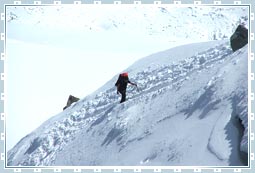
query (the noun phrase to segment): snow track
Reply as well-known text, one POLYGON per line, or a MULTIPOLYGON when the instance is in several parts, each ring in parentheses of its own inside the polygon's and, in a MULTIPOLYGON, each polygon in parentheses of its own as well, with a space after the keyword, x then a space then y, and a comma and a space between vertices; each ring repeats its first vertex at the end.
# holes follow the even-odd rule
MULTIPOLYGON (((128 110, 141 102, 149 102, 149 101, 162 96, 168 90, 177 91, 183 87, 183 83, 189 81, 191 76, 195 73, 203 73, 213 68, 217 64, 222 64, 227 61, 231 61, 233 54, 228 44, 224 43, 216 46, 205 51, 199 52, 195 55, 175 63, 163 65, 154 64, 131 76, 131 80, 138 84, 139 92, 136 88, 128 86, 127 95, 128 100, 124 104, 119 104, 120 96, 117 95, 115 87, 110 88, 103 92, 98 93, 91 101, 86 98, 74 104, 63 112, 64 115, 59 120, 54 122, 49 128, 45 129, 39 137, 33 134, 30 140, 30 146, 24 150, 24 157, 17 162, 14 161, 16 157, 15 153, 17 149, 10 151, 8 161, 8 165, 27 165, 42 166, 52 165, 55 161, 57 153, 61 152, 66 145, 77 137, 77 134, 84 133, 92 133, 94 128, 106 121, 110 122, 114 119, 119 119, 112 128, 101 143, 101 146, 106 146, 112 143, 115 139, 121 147, 120 151, 134 141, 140 140, 151 134, 150 129, 141 136, 138 136, 125 142, 122 141, 122 136, 126 134, 125 130, 127 125, 125 117, 111 117, 114 115, 120 115, 120 112, 124 112, 128 110)), ((140 163, 146 163, 156 158, 158 154, 153 152, 140 163)), ((174 115, 165 115, 156 121, 156 124, 164 122, 169 119, 174 115)), ((211 87, 217 81, 217 77, 212 79, 208 79, 207 89, 211 87)), ((208 146, 212 153, 217 153, 218 150, 212 147, 212 142, 209 142, 208 146)), ((188 111, 187 117, 191 116, 196 110, 191 111, 188 106, 184 111, 188 111)), ((228 159, 227 155, 216 154, 219 159, 228 159)), ((214 132, 212 132, 210 141, 215 137, 214 132)), ((168 161, 174 160, 173 156, 169 156, 168 161)), ((214 128, 224 128, 219 125, 214 128)), ((137 121, 143 117, 136 117, 137 121)), ((182 153, 177 153, 173 150, 177 156, 182 153)), ((238 54, 239 52, 233 53, 238 54)))

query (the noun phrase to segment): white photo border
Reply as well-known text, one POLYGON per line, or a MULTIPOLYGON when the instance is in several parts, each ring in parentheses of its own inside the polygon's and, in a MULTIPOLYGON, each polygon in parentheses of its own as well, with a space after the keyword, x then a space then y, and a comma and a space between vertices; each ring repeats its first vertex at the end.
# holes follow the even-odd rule
POLYGON ((0 109, 1 116, 0 125, 0 132, 1 136, 0 145, 0 166, 1 164, 0 173, 15 172, 87 172, 85 173, 94 172, 186 172, 251 172, 255 172, 254 149, 254 112, 255 108, 254 101, 254 91, 255 87, 254 80, 254 51, 255 47, 254 42, 254 29, 255 25, 254 21, 255 5, 255 1, 251 0, 238 1, 230 0, 209 0, 191 0, 187 2, 184 0, 154 0, 133 0, 135 1, 127 0, 112 0, 108 2, 97 0, 47 0, 40 1, 36 0, 1 0, 0 5, 0 15, 1 13, 0 28, 1 37, 0 44, 0 54, 1 52, 0 69, 1 78, 0 85, 1 102, 0 109), (106 4, 120 5, 127 4, 141 5, 146 4, 151 4, 158 5, 163 4, 184 5, 201 5, 226 6, 230 5, 241 6, 249 6, 249 32, 248 75, 248 109, 249 131, 249 162, 248 167, 201 167, 189 166, 185 167, 177 166, 179 167, 159 166, 142 167, 130 166, 90 166, 92 167, 85 166, 73 167, 75 166, 57 167, 8 167, 7 164, 6 137, 6 128, 5 99, 6 86, 4 81, 6 80, 5 70, 6 50, 6 16, 5 12, 6 6, 31 5, 63 5, 65 4, 72 4, 76 5, 87 4, 101 5, 106 4))

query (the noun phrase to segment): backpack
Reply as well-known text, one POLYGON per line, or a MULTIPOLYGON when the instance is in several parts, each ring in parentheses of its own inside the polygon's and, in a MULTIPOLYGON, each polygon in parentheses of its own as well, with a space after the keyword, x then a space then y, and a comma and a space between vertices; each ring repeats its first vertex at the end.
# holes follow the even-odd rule
POLYGON ((122 85, 125 83, 127 84, 129 80, 128 75, 128 73, 121 73, 119 76, 119 77, 116 83, 115 82, 115 86, 118 86, 119 84, 122 85))

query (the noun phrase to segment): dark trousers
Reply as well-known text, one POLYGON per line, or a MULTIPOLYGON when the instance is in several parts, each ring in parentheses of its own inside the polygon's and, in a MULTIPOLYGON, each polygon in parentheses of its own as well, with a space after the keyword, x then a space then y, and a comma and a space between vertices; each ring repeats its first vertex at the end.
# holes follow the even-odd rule
POLYGON ((121 90, 123 91, 118 91, 120 92, 122 97, 120 103, 127 101, 126 100, 126 90, 121 90))

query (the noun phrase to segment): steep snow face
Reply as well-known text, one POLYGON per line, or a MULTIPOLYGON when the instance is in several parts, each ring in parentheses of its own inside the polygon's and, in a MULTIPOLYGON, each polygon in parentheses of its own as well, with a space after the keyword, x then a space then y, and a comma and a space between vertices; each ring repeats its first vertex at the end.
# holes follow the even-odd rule
POLYGON ((28 166, 51 165, 100 166, 104 165, 115 166, 146 166, 150 165, 165 166, 224 166, 234 166, 247 165, 248 151, 248 97, 248 51, 247 46, 233 53, 225 40, 207 43, 193 44, 175 48, 142 59, 126 70, 130 73, 130 80, 138 84, 139 90, 131 86, 127 89, 128 100, 119 105, 120 97, 116 93, 114 83, 118 75, 99 90, 68 108, 62 113, 49 120, 32 133, 21 140, 8 154, 8 166, 15 166, 19 165, 28 166))

